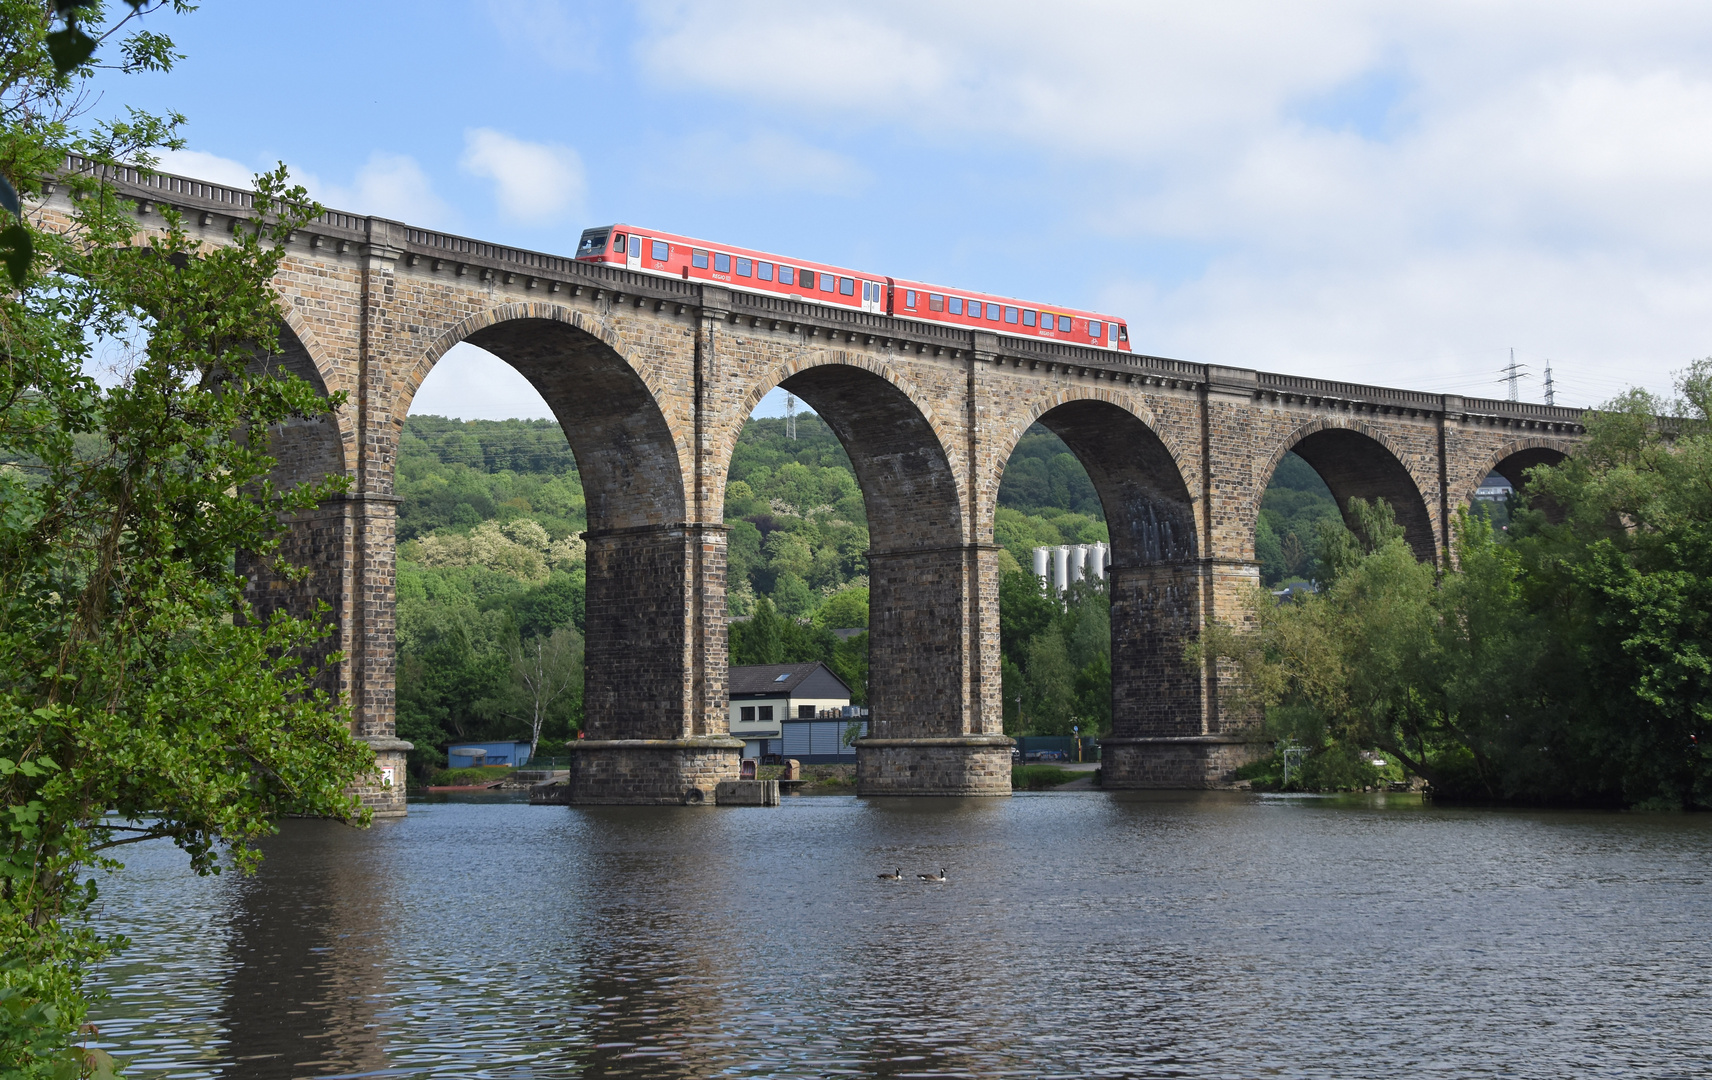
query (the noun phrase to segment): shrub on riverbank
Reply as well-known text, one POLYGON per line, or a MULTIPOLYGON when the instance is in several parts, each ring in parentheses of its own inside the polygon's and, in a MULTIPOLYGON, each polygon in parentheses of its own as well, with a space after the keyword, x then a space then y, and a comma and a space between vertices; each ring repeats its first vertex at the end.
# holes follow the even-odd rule
POLYGON ((1070 770, 1051 765, 1032 764, 1012 766, 1012 790, 1048 790, 1091 775, 1087 772, 1070 770))
POLYGON ((1387 505, 1350 502, 1351 530, 1335 525, 1321 537, 1324 591, 1279 605, 1262 593, 1254 596, 1255 633, 1211 626, 1197 652, 1231 659, 1242 676, 1233 688, 1236 707, 1265 709, 1268 728, 1311 749, 1306 768, 1360 748, 1377 747, 1431 784, 1437 798, 1481 801, 1693 808, 1712 807, 1712 459, 1712 359, 1695 362, 1678 382, 1679 399, 1667 401, 1634 390, 1587 417, 1588 441, 1564 462, 1529 470, 1528 489, 1537 506, 1516 511, 1510 529, 1496 533, 1485 519, 1463 512, 1454 523, 1453 567, 1442 573, 1416 559, 1387 505))

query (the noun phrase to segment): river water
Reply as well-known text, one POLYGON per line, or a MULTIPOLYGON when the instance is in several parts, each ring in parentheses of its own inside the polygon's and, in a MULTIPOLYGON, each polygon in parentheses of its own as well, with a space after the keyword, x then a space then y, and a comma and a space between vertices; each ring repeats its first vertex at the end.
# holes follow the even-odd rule
POLYGON ((1437 809, 1397 795, 1313 800, 1228 794, 1113 794, 1088 791, 980 800, 788 799, 782 808, 582 810, 504 802, 413 803, 409 817, 362 832, 323 822, 287 821, 256 877, 194 878, 170 846, 132 852, 128 869, 104 882, 103 928, 132 934, 135 944, 102 974, 112 998, 98 1009, 99 1042, 127 1060, 132 1077, 1266 1077, 1709 1077, 1712 1066, 1712 817, 1437 809), (928 885, 914 875, 945 868, 948 883, 928 885), (901 865, 907 881, 876 880, 901 865))

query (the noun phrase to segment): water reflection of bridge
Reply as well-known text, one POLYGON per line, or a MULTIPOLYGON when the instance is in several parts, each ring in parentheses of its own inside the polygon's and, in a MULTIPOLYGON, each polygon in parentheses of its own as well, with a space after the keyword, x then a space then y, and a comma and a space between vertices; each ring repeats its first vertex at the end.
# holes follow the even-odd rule
MULTIPOLYGON (((704 798, 718 779, 735 776, 740 744, 727 735, 724 486, 737 432, 765 393, 780 385, 813 406, 843 442, 863 491, 870 530, 872 731, 857 747, 862 794, 1009 792, 998 648, 998 554, 992 525, 1000 478, 1015 443, 1036 420, 1058 433, 1089 472, 1111 529, 1113 730, 1104 754, 1106 787, 1205 786, 1252 754, 1253 719, 1229 708, 1215 673, 1185 661, 1183 646, 1209 618, 1242 620, 1247 587, 1258 581, 1253 545, 1260 498, 1279 459, 1292 449, 1317 469, 1337 498, 1387 498, 1421 559, 1443 559, 1452 515, 1494 468, 1517 481, 1524 466, 1560 457, 1580 434, 1578 411, 1339 383, 940 327, 659 277, 421 230, 388 220, 331 212, 296 235, 278 280, 286 308, 285 362, 324 391, 349 395, 332 419, 278 430, 281 480, 336 474, 352 477, 351 492, 292 523, 291 553, 314 572, 290 586, 252 566, 255 599, 264 607, 332 603, 345 661, 332 675, 355 704, 358 729, 390 767, 403 765, 394 727, 395 457, 402 424, 420 383, 452 345, 467 341, 500 356, 532 382, 560 420, 577 458, 589 510, 586 732, 573 766, 573 799, 585 803, 673 803, 704 798)), ((247 193, 179 177, 116 177, 138 201, 176 204, 215 243, 247 207, 247 193)), ((403 811, 400 789, 367 792, 381 810, 403 811)))

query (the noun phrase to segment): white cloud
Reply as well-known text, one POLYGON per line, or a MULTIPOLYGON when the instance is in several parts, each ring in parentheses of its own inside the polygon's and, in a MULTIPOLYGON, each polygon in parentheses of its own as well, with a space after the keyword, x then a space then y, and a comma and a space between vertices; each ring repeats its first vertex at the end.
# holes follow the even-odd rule
POLYGON ((493 354, 467 343, 459 343, 448 350, 423 382, 409 408, 413 415, 438 415, 468 420, 483 419, 487 420, 553 418, 552 412, 533 386, 509 364, 493 354))
POLYGON ((586 187, 581 159, 568 147, 527 142, 492 129, 480 128, 466 131, 466 149, 460 164, 465 171, 494 181, 501 213, 515 220, 536 223, 552 222, 580 209, 586 187))
POLYGON ((657 154, 661 159, 685 163, 684 169, 667 171, 658 178, 661 183, 724 193, 801 191, 825 195, 852 195, 867 189, 873 178, 867 169, 849 157, 776 132, 764 131, 739 139, 708 131, 688 138, 657 154))
POLYGON ((445 228, 452 216, 450 208, 433 190, 432 181, 411 156, 374 151, 349 186, 325 182, 313 173, 292 172, 316 200, 329 207, 358 214, 390 218, 416 225, 445 228))
POLYGON ((193 150, 168 150, 160 154, 160 171, 193 178, 231 187, 252 189, 256 171, 237 161, 206 152, 193 150))
POLYGON ((1613 371, 1658 388, 1689 358, 1712 351, 1712 201, 1712 9, 1678 0, 1624 4, 1534 0, 1399 5, 1360 0, 1308 3, 1061 0, 1046 11, 1023 0, 876 1, 809 8, 782 0, 741 0, 720 6, 653 0, 640 53, 650 77, 665 86, 726 95, 785 131, 881 129, 920 141, 938 160, 964 153, 1017 161, 1048 183, 1042 219, 1081 219, 1084 231, 1119 237, 1137 253, 1132 285, 1113 285, 1100 302, 1134 317, 1143 348, 1194 359, 1373 381, 1469 380, 1472 393, 1511 347, 1595 384, 1613 371), (1146 281, 1153 248, 1199 252, 1174 279, 1146 281))

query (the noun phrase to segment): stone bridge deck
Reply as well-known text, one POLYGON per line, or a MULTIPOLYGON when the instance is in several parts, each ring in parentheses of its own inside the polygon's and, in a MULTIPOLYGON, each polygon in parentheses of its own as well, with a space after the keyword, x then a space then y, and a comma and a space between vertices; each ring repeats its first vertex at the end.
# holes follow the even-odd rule
MULTIPOLYGON (((1258 575, 1253 546, 1261 497, 1280 458, 1293 450, 1318 470, 1342 506, 1352 497, 1388 499, 1421 559, 1443 560, 1452 516, 1493 469, 1520 484, 1527 466, 1562 458, 1581 436, 1581 411, 1338 382, 988 334, 736 291, 457 237, 382 219, 331 211, 293 236, 278 282, 286 324, 281 361, 325 392, 349 394, 332 418, 274 432, 281 482, 334 473, 352 477, 352 492, 291 523, 291 550, 313 573, 292 585, 251 566, 253 597, 262 609, 329 602, 346 661, 328 677, 352 698, 358 731, 401 776, 404 747, 394 735, 395 465, 401 428, 420 383, 451 346, 466 341, 499 355, 533 383, 561 422, 577 458, 589 509, 586 726, 572 772, 572 800, 585 803, 709 803, 718 781, 736 778, 740 744, 727 733, 724 487, 738 432, 764 394, 781 385, 813 407, 845 445, 864 495, 871 537, 871 735, 857 745, 861 794, 1008 794, 1009 760, 1000 704, 998 578, 993 522, 1000 479, 1016 441, 1037 420, 1060 436, 1086 468, 1103 503, 1111 535, 1113 734, 1106 741, 1106 786, 1212 786, 1260 751, 1256 717, 1237 713, 1222 695, 1220 674, 1188 663, 1183 648, 1211 618, 1242 626, 1258 575)), ((159 203, 176 207, 212 243, 250 212, 248 192, 179 177, 114 170, 110 176, 150 225, 159 203)), ((383 812, 402 812, 402 789, 376 786, 364 793, 383 812)), ((50 196, 43 218, 64 217, 63 196, 50 196)))

